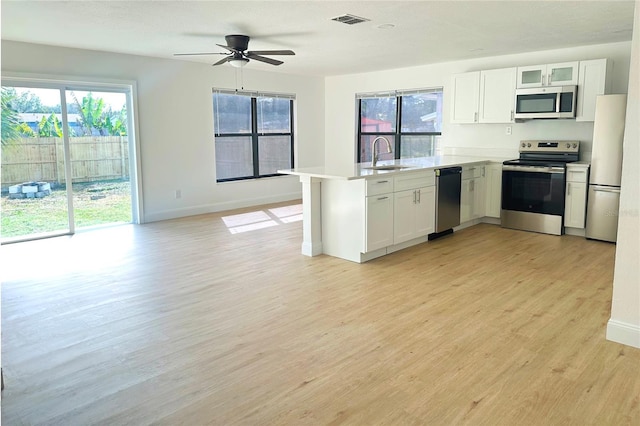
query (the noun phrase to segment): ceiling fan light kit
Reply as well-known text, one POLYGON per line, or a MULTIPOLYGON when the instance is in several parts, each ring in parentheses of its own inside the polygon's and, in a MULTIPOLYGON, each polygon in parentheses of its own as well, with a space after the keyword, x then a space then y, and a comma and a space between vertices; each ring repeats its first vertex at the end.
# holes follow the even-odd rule
POLYGON ((228 55, 212 65, 215 66, 223 64, 228 62, 232 66, 236 68, 240 68, 245 66, 251 59, 261 62, 267 63, 273 65, 280 65, 284 62, 266 57, 261 55, 296 55, 292 50, 275 50, 253 51, 247 51, 250 37, 245 35, 227 35, 225 38, 227 45, 216 44, 221 47, 229 51, 229 53, 184 53, 174 54, 174 56, 205 55, 228 55))
POLYGON ((240 58, 238 59, 231 59, 227 62, 232 66, 238 68, 244 67, 249 61, 249 59, 244 58, 240 58))

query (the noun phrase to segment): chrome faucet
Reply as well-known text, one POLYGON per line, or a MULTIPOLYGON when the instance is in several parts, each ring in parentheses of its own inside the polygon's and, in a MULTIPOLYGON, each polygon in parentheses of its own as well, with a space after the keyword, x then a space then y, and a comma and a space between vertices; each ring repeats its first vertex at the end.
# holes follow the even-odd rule
POLYGON ((392 148, 390 142, 387 138, 383 136, 380 136, 375 138, 372 142, 371 148, 372 154, 372 167, 375 167, 378 160, 378 154, 376 150, 376 142, 380 140, 384 140, 386 142, 387 148, 387 152, 385 153, 390 153, 392 152, 392 148))

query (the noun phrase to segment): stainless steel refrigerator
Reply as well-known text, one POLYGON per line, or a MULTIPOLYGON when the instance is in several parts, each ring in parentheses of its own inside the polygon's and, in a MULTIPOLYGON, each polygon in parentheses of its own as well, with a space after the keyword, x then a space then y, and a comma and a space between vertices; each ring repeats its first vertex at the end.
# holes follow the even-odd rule
POLYGON ((612 242, 616 241, 617 233, 622 161, 622 149, 625 123, 626 107, 626 95, 599 95, 596 100, 596 104, 588 196, 586 223, 586 238, 612 242))

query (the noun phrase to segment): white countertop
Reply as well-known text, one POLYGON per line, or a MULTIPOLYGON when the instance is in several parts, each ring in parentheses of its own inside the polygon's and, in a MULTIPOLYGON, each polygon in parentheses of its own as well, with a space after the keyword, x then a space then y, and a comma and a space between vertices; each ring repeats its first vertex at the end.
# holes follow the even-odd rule
POLYGON ((349 167, 329 166, 313 167, 278 170, 278 173, 327 179, 338 179, 347 180, 360 179, 375 176, 388 175, 409 172, 419 170, 427 170, 445 167, 462 166, 494 162, 502 163, 507 158, 493 158, 472 156, 450 155, 428 157, 410 158, 388 161, 379 161, 376 166, 391 165, 397 165, 406 167, 406 168, 395 170, 374 170, 370 169, 372 163, 357 163, 349 167))

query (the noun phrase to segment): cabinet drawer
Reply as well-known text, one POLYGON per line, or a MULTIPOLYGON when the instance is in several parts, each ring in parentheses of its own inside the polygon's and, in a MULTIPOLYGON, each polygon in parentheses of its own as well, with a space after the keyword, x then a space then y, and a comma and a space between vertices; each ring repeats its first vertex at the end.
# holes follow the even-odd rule
POLYGON ((430 171, 406 172, 396 176, 394 182, 394 192, 408 190, 428 186, 435 186, 435 175, 433 171, 430 171))
POLYGON ((366 181, 366 196, 369 196, 381 194, 393 192, 394 184, 394 177, 378 177, 380 178, 368 179, 366 181))
POLYGON ((479 165, 477 166, 464 167, 462 170, 462 177, 461 175, 462 180, 482 177, 483 173, 483 170, 484 166, 479 165))
POLYGON ((577 169, 573 169, 569 168, 568 167, 567 172, 566 180, 571 182, 586 183, 587 181, 587 173, 588 169, 583 168, 577 169))

